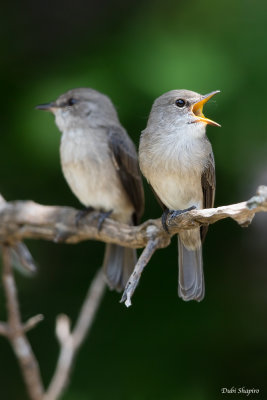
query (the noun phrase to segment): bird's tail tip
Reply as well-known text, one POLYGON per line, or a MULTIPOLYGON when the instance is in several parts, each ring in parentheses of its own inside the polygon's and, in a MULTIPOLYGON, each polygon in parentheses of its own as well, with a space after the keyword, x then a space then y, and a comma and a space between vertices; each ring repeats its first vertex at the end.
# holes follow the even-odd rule
POLYGON ((202 252, 201 246, 195 250, 188 250, 184 245, 178 237, 179 257, 179 275, 178 290, 178 294, 184 301, 188 301, 193 300, 200 302, 204 298, 205 294, 205 289, 203 269, 202 252))
POLYGON ((136 253, 135 249, 123 247, 115 244, 107 243, 105 253, 103 267, 105 278, 110 289, 120 292, 125 289, 126 284, 133 270, 137 260, 136 253))

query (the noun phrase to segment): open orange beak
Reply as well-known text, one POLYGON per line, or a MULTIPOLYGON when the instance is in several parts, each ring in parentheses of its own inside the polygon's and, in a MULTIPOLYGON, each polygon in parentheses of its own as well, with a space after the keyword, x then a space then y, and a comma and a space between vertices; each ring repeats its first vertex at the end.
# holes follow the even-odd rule
POLYGON ((220 92, 219 90, 215 91, 214 91, 206 95, 203 95, 200 101, 196 102, 192 107, 192 111, 193 113, 197 118, 196 122, 203 122, 207 124, 220 127, 221 125, 205 117, 202 110, 205 103, 209 101, 214 95, 220 92))

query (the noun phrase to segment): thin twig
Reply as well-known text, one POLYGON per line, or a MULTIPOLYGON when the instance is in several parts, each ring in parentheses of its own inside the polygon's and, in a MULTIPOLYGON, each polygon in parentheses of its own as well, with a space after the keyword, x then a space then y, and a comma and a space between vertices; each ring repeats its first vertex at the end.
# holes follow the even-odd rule
POLYGON ((22 242, 16 242, 11 248, 11 257, 12 265, 14 265, 28 273, 32 274, 36 272, 37 268, 36 264, 31 254, 26 245, 22 242))
POLYGON ((103 296, 105 287, 106 285, 103 276, 102 270, 97 272, 97 273, 90 286, 76 323, 71 333, 70 330, 70 323, 69 318, 65 315, 61 315, 57 318, 56 329, 56 333, 61 347, 57 365, 52 379, 48 389, 42 400, 54 400, 58 399, 66 388, 74 359, 81 345, 91 328, 96 313, 100 305, 101 300, 103 296))
POLYGON ((126 306, 126 307, 130 307, 132 303, 131 302, 131 298, 138 284, 141 277, 141 275, 145 267, 156 250, 160 247, 160 243, 158 239, 156 238, 157 239, 152 239, 148 242, 139 259, 135 267, 133 272, 128 280, 123 294, 120 302, 124 302, 126 306))
MULTIPOLYGON (((24 270, 29 273, 31 273, 35 272, 37 268, 32 256, 27 247, 24 243, 20 242, 16 242, 18 243, 14 243, 12 247, 10 247, 11 251, 11 259, 12 265, 14 265, 24 270)), ((6 203, 6 201, 2 195, 0 193, 0 206, 4 206, 6 203)))
POLYGON ((44 316, 42 314, 38 314, 38 315, 32 317, 27 320, 24 324, 23 328, 25 333, 32 329, 36 327, 36 325, 43 321, 44 320, 44 316))
POLYGON ((7 245, 2 246, 3 268, 3 285, 7 304, 8 322, 8 331, 4 334, 9 340, 19 363, 30 399, 35 400, 42 400, 43 392, 43 387, 38 364, 24 331, 24 326, 21 320, 17 295, 16 285, 11 264, 10 249, 7 245))

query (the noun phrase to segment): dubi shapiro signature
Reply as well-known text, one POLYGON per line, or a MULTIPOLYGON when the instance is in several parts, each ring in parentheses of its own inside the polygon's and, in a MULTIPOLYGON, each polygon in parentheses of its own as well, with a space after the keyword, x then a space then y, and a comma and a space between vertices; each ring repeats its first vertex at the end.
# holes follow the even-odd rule
POLYGON ((260 392, 261 391, 257 388, 247 388, 245 386, 241 387, 221 388, 221 393, 224 394, 236 394, 249 396, 252 394, 259 394, 260 392))

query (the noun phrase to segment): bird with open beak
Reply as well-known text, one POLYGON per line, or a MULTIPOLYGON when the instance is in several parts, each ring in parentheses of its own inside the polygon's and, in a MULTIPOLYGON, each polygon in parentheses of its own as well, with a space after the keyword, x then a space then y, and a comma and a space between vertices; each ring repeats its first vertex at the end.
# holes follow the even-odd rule
MULTIPOLYGON (((76 88, 63 94, 54 102, 40 105, 35 108, 49 111, 54 114, 56 123, 62 134, 61 138, 60 151, 61 164, 64 176, 72 191, 88 211, 94 209, 102 212, 102 217, 99 226, 100 230, 103 220, 109 215, 113 219, 126 224, 135 225, 140 221, 144 207, 144 195, 141 175, 135 146, 120 123, 114 106, 108 96, 89 88, 76 88)), ((136 262, 136 249, 126 248, 115 244, 107 243, 103 265, 107 282, 111 289, 120 291, 124 288, 136 262)))
MULTIPOLYGON (((220 91, 215 91, 205 95, 201 95, 195 92, 187 90, 173 90, 164 94, 155 100, 150 113, 146 129, 141 134, 139 149, 139 159, 141 171, 151 186, 156 197, 163 209, 162 221, 164 229, 168 231, 166 220, 188 210, 213 207, 215 192, 215 164, 211 145, 206 135, 206 125, 221 126, 203 115, 203 105, 220 91)), ((209 226, 202 227, 181 231, 178 236, 179 268, 178 294, 185 301, 194 300, 201 301, 205 293, 202 254, 202 245, 209 226)))

